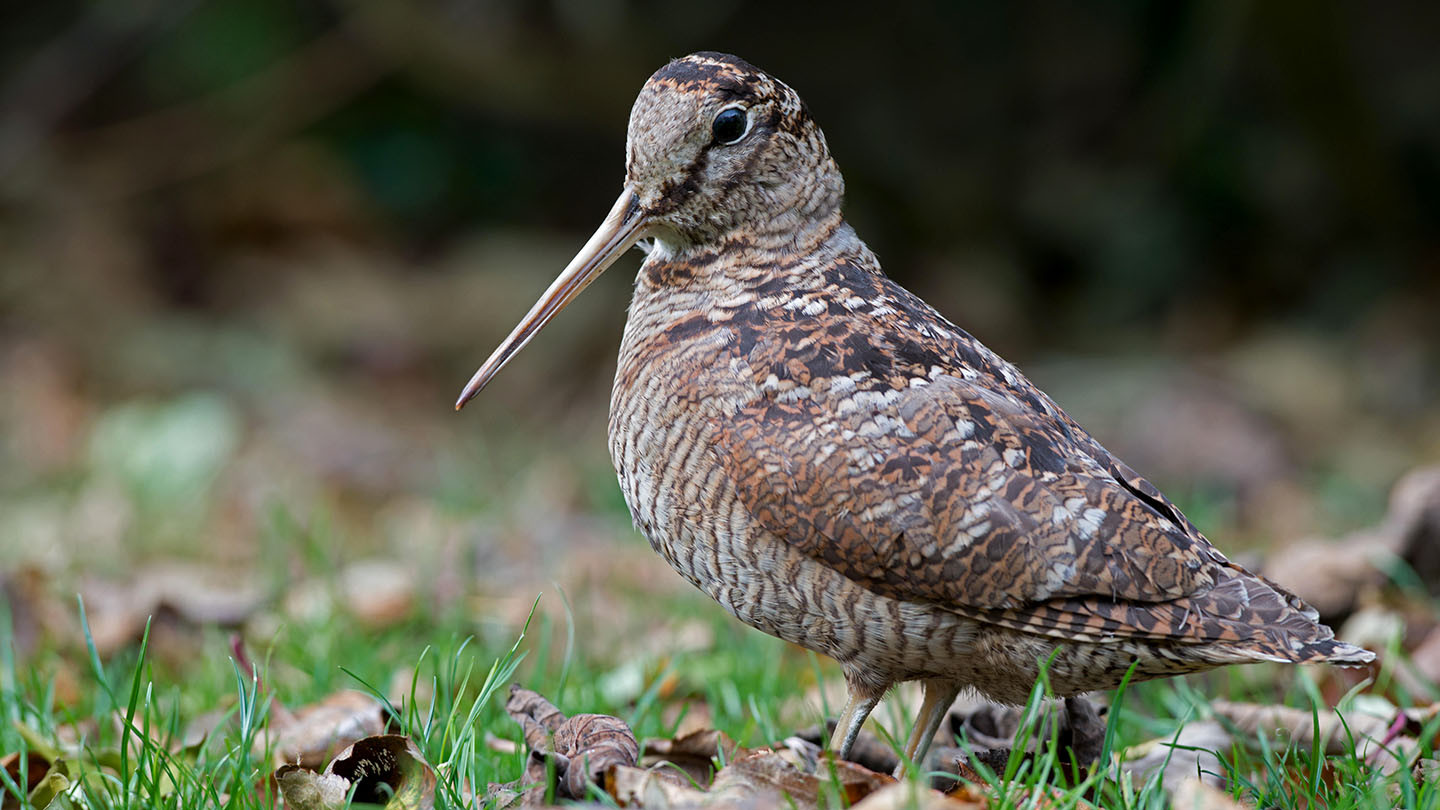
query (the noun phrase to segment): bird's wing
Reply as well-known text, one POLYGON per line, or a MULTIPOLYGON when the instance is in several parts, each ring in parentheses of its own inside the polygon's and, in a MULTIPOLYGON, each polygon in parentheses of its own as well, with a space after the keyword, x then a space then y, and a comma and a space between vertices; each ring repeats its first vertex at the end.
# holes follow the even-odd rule
POLYGON ((757 397, 717 425, 717 450, 750 513, 766 529, 809 556, 884 595, 938 604, 1024 629, 1061 635, 1196 637, 1191 596, 1214 591, 1238 572, 1165 502, 1124 478, 1129 469, 1092 451, 1099 446, 1060 414, 1039 413, 1002 389, 944 373, 913 387, 837 388, 757 397))

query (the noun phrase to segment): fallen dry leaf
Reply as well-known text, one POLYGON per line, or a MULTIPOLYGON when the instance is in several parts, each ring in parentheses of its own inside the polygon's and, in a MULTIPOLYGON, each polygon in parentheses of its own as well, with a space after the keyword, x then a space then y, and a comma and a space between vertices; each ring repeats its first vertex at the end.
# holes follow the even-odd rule
POLYGON ((555 793, 558 798, 580 799, 585 797, 590 785, 602 786, 604 771, 615 766, 634 766, 638 760, 639 746, 632 731, 623 721, 609 715, 583 714, 568 718, 540 694, 514 684, 505 710, 521 726, 526 743, 531 751, 526 767, 524 800, 527 805, 543 803, 547 791, 547 774, 553 768, 556 777, 555 793))
POLYGON ((1383 738, 1390 724, 1387 720, 1359 713, 1350 713, 1343 718, 1335 711, 1320 711, 1313 719, 1310 711, 1285 706, 1216 700, 1209 703, 1214 715, 1232 723, 1242 734, 1250 735, 1279 733, 1284 735, 1302 747, 1309 747, 1318 736, 1314 721, 1318 718, 1318 735, 1327 754, 1338 754, 1346 752, 1350 746, 1349 735, 1353 735, 1357 742, 1364 737, 1383 738))
MULTIPOLYGON (((9 753, 0 759, 0 763, 11 783, 21 787, 28 796, 46 777, 51 767, 50 760, 38 753, 32 751, 23 755, 19 753, 9 753)), ((0 787, 0 810, 18 810, 20 804, 10 792, 0 787)))
MULTIPOLYGON (((970 755, 993 769, 1005 767, 1024 712, 1020 707, 1007 706, 980 699, 955 703, 941 727, 942 736, 936 739, 948 749, 952 740, 968 740, 970 755)), ((1062 752, 1069 751, 1077 767, 1087 769, 1100 758, 1106 726, 1095 706, 1083 697, 1067 699, 1047 701, 1044 711, 1035 719, 1026 744, 1027 755, 1032 755, 1055 736, 1062 752), (1058 730, 1053 736, 1051 730, 1057 722, 1058 730)), ((945 751, 947 757, 954 757, 953 752, 945 751)))
POLYGON ((1207 785, 1221 787, 1224 783, 1224 767, 1215 752, 1223 752, 1232 745, 1232 737, 1220 723, 1213 721, 1191 722, 1181 728, 1178 734, 1151 740, 1131 746, 1121 753, 1121 768, 1133 776, 1137 784, 1145 784, 1156 771, 1162 771, 1162 785, 1168 791, 1173 791, 1187 781, 1199 780, 1207 785))
POLYGON ((416 574, 413 568, 400 561, 384 559, 368 559, 352 562, 329 577, 316 577, 299 582, 286 593, 283 602, 283 610, 286 615, 308 621, 326 620, 340 611, 372 630, 394 626, 412 615, 416 604, 416 574))
POLYGON ((1408 472, 1392 489, 1387 515, 1380 523, 1337 540, 1308 539, 1279 550, 1267 560, 1262 572, 1289 588, 1319 611, 1323 619, 1333 625, 1341 625, 1360 604, 1362 593, 1385 582, 1389 562, 1400 557, 1434 593, 1440 591, 1440 466, 1427 466, 1408 472))
POLYGON ((778 793, 803 806, 815 806, 819 801, 823 785, 839 784, 846 803, 853 804, 879 789, 896 781, 888 775, 877 773, 854 763, 830 758, 822 759, 817 768, 819 774, 807 772, 797 765, 799 757, 791 751, 755 751, 737 758, 716 775, 712 790, 718 792, 778 793))
POLYGON ((286 765, 276 770, 275 777, 285 798, 286 807, 296 810, 339 810, 350 796, 355 804, 372 804, 396 810, 428 810, 434 806, 437 779, 434 771, 411 739, 401 735, 376 735, 359 740, 344 750, 320 773, 293 765, 286 765))
POLYGON ((495 752, 505 754, 513 754, 519 751, 519 744, 511 740, 498 737, 492 732, 487 729, 483 738, 486 749, 495 752))
POLYGON ((293 765, 285 765, 275 771, 275 777, 285 801, 286 810, 329 810, 343 806, 350 787, 349 781, 332 774, 318 774, 312 770, 293 765))
POLYGON ((918 789, 913 783, 902 782, 890 785, 874 792, 853 806, 852 810, 986 810, 990 802, 982 795, 968 790, 952 795, 933 790, 918 789))
POLYGON ((616 765, 604 773, 603 788, 620 806, 645 808, 645 810, 664 810, 682 807, 714 807, 736 800, 733 796, 722 797, 714 792, 707 792, 691 785, 680 775, 661 767, 649 769, 616 765))
MULTIPOLYGON (((850 751, 849 760, 878 773, 893 773, 899 762, 899 758, 894 747, 869 730, 862 728, 850 751)), ((801 731, 795 736, 818 746, 828 743, 834 731, 834 722, 830 721, 824 726, 813 726, 801 731)), ((931 758, 932 766, 936 759, 935 751, 946 747, 939 743, 937 736, 937 742, 932 748, 931 758)))
POLYGON ((1440 627, 1435 627, 1430 631, 1412 653, 1412 660, 1419 673, 1429 680, 1432 685, 1440 683, 1440 627))
POLYGON ((385 730, 386 716, 384 705, 370 694, 354 690, 343 690, 332 694, 318 703, 302 708, 292 714, 277 706, 273 712, 270 730, 255 741, 257 752, 269 749, 274 752, 275 762, 292 764, 313 770, 319 768, 338 751, 365 738, 381 734, 385 730))
POLYGON ((1414 470, 1408 473, 1393 488, 1385 527, 1398 538, 1398 552, 1433 593, 1440 592, 1440 464, 1414 470))
POLYGON ((1335 755, 1352 751, 1388 773, 1406 766, 1415 759, 1420 744, 1404 732, 1410 732, 1440 711, 1440 704, 1424 709, 1398 710, 1388 719, 1353 711, 1343 716, 1332 710, 1319 711, 1314 717, 1309 711, 1283 706, 1251 704, 1217 700, 1209 704, 1215 715, 1233 723, 1244 735, 1281 734, 1301 748, 1308 748, 1319 740, 1326 754, 1335 755))
POLYGON ((351 564, 341 572, 339 583, 346 607, 350 614, 369 628, 378 629, 393 626, 411 615, 415 606, 415 573, 413 568, 399 561, 381 560, 366 560, 351 564))
POLYGON ((1389 534, 1371 530, 1352 534, 1338 541, 1314 538, 1286 545, 1268 557, 1262 571, 1264 575, 1282 584, 1315 608, 1325 621, 1338 625, 1353 612, 1364 589, 1378 586, 1384 582, 1385 576, 1380 566, 1386 559, 1393 559, 1395 543, 1389 534))
MULTIPOLYGON (((251 617, 265 601, 263 591, 252 578, 227 569, 187 562, 173 561, 149 564, 131 579, 122 582, 94 579, 85 582, 82 587, 90 637, 101 656, 108 656, 126 645, 139 641, 149 619, 163 617, 179 627, 218 626, 237 627, 251 617)), ((156 634, 163 623, 157 622, 150 641, 156 645, 156 634)))
POLYGON ((715 729, 706 729, 671 739, 647 740, 643 746, 640 762, 642 769, 661 765, 681 771, 692 781, 702 787, 709 786, 715 774, 717 758, 729 761, 746 752, 725 734, 715 729))
POLYGON ((1245 810, 1246 807, 1218 788, 1196 778, 1190 778, 1179 783, 1171 792, 1171 805, 1174 810, 1245 810))
MULTIPOLYGON (((0 597, 9 608, 9 621, 12 628, 12 643, 18 656, 22 661, 45 639, 71 641, 79 638, 73 599, 63 600, 58 597, 50 577, 45 570, 35 565, 24 564, 0 572, 0 597)), ((14 560, 6 560, 6 568, 14 565, 14 560)))
POLYGON ((705 699, 683 699, 667 702, 662 710, 661 725, 668 728, 673 728, 676 737, 682 737, 692 733, 712 729, 714 724, 713 713, 705 699))

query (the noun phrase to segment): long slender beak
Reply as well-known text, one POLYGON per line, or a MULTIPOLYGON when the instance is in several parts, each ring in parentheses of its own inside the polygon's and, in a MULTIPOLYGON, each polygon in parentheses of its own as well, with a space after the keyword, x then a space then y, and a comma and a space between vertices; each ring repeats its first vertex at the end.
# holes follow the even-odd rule
POLYGON ((637 197, 627 185, 598 229, 507 337, 476 372, 465 386, 455 404, 456 411, 478 394, 512 357, 520 351, 550 320, 570 303, 623 253, 646 234, 648 218, 640 212, 637 197))

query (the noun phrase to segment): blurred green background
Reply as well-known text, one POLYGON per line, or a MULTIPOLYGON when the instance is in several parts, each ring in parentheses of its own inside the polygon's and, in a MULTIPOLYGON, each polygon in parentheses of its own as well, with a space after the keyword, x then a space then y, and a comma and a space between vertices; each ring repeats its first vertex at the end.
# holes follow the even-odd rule
POLYGON ((849 184, 848 215, 892 275, 1024 369, 1103 442, 1174 496, 1223 548, 1344 532, 1382 515, 1386 490, 1404 470, 1440 456, 1440 5, 1204 2, 917 4, 832 3, 810 9, 758 3, 286 0, 152 0, 148 2, 52 2, 5 10, 0 37, 0 570, 118 571, 148 558, 194 556, 241 567, 293 557, 296 532, 316 539, 310 564, 375 554, 416 567, 434 598, 473 588, 515 594, 521 619, 537 582, 583 576, 619 546, 670 578, 631 532, 604 450, 607 397, 635 257, 621 261, 460 416, 449 409, 460 386, 600 221, 621 183, 628 108, 646 77, 668 59, 696 50, 733 51, 797 87, 822 125, 849 184))

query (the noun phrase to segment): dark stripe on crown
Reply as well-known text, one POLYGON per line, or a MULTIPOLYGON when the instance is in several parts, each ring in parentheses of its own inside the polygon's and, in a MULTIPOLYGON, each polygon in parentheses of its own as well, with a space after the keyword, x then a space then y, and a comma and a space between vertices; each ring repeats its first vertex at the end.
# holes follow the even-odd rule
POLYGON ((767 78, 764 72, 737 57, 711 52, 703 52, 675 60, 660 69, 651 77, 652 81, 674 84, 678 88, 685 89, 698 86, 713 86, 722 91, 736 96, 753 95, 752 84, 767 78))

